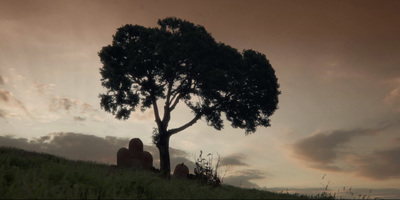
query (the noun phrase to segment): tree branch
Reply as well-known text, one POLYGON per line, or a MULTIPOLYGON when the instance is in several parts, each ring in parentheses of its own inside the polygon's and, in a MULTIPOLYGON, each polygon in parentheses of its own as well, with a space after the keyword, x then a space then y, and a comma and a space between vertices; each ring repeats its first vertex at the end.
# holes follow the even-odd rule
POLYGON ((164 110, 164 115, 162 121, 162 123, 166 126, 168 125, 168 121, 169 122, 171 117, 170 112, 171 112, 170 107, 170 101, 171 93, 172 89, 173 81, 169 81, 168 85, 168 89, 165 103, 164 110))
MULTIPOLYGON (((170 108, 170 111, 174 110, 179 101, 182 96, 180 93, 176 98, 174 102, 170 108)), ((171 102, 172 104, 172 101, 171 102)))
POLYGON ((169 102, 170 106, 175 99, 180 93, 176 92, 175 93, 172 97, 173 98, 170 98, 169 102))
POLYGON ((200 113, 198 113, 192 120, 185 124, 180 127, 173 129, 171 129, 168 131, 169 135, 172 135, 184 130, 189 127, 196 123, 198 119, 199 120, 201 118, 202 114, 200 113))
POLYGON ((161 120, 160 115, 159 117, 159 112, 156 100, 154 96, 152 94, 151 96, 152 102, 155 118, 155 122, 156 120, 157 125, 160 125, 162 121, 161 120))
POLYGON ((176 106, 182 97, 190 93, 191 93, 192 86, 193 80, 188 78, 186 79, 187 83, 184 87, 182 83, 175 91, 174 95, 173 95, 171 100, 170 101, 170 105, 173 104, 170 107, 170 111, 174 110, 176 106))
POLYGON ((168 84, 168 89, 166 99, 166 105, 169 106, 170 104, 170 100, 172 91, 173 81, 170 81, 168 84))

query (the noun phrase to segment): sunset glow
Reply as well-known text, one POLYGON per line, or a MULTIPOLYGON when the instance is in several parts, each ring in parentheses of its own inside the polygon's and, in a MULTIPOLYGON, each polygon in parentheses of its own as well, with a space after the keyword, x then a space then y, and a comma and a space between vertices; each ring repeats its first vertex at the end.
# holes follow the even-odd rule
MULTIPOLYGON (((204 26, 217 42, 222 42, 239 50, 253 49, 266 55, 276 72, 282 93, 279 97, 279 108, 271 118, 271 127, 257 129, 256 133, 245 136, 244 130, 231 128, 228 122, 221 132, 207 125, 204 119, 199 120, 196 124, 171 138, 171 169, 178 163, 186 162, 192 171, 195 157, 201 151, 221 156, 221 171, 225 174, 224 183, 244 187, 253 187, 279 191, 284 190, 308 194, 322 192, 328 183, 330 192, 343 191, 343 187, 351 187, 359 193, 383 198, 400 198, 400 1, 349 0, 345 1, 291 0, 191 1, 179 0, 167 1, 87 0, 83 1, 21 0, 0 0, 0 146, 10 146, 64 156, 71 159, 92 160, 112 164, 116 163, 116 152, 121 147, 127 147, 129 140, 138 136, 155 159, 155 167, 158 167, 158 150, 152 143, 151 134, 155 124, 152 110, 141 113, 140 109, 127 120, 118 120, 100 108, 99 94, 106 90, 101 86, 99 70, 101 65, 98 53, 102 47, 110 44, 117 29, 126 24, 136 24, 148 27, 156 27, 158 19, 173 16, 204 26)), ((176 127, 194 117, 182 102, 172 114, 171 127, 176 127)))

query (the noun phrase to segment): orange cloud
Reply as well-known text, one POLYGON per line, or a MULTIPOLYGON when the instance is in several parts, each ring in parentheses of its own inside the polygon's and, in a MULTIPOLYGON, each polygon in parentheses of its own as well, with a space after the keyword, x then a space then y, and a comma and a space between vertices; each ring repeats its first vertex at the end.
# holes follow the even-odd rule
POLYGON ((366 154, 360 155, 352 151, 347 151, 343 148, 345 144, 351 144, 352 141, 360 137, 369 136, 373 136, 377 134, 382 130, 386 129, 387 127, 379 129, 365 129, 341 130, 321 132, 305 138, 293 144, 291 149, 294 156, 298 159, 303 161, 309 167, 315 169, 346 173, 350 173, 357 176, 373 180, 383 180, 400 178, 400 156, 400 141, 399 137, 392 139, 391 147, 383 149, 377 149, 370 153, 366 154))
POLYGON ((12 115, 22 116, 26 116, 30 117, 30 114, 23 103, 14 96, 10 91, 4 90, 0 90, 0 102, 2 103, 3 111, 3 117, 6 116, 5 112, 9 113, 10 112, 15 113, 12 115))
POLYGON ((374 150, 371 154, 364 156, 357 156, 352 160, 353 164, 357 166, 357 170, 354 172, 359 176, 365 177, 374 180, 399 179, 400 177, 400 145, 395 147, 390 148, 383 150, 374 150))
POLYGON ((390 92, 386 96, 383 101, 385 105, 395 108, 396 111, 400 112, 400 79, 394 79, 387 81, 387 82, 392 88, 390 92))

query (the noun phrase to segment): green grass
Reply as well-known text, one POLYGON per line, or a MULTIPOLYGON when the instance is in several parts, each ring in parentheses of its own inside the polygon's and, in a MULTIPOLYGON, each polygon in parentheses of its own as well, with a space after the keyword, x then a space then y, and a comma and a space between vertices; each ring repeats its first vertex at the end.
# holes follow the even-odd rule
POLYGON ((145 171, 139 171, 91 162, 79 161, 74 161, 48 154, 32 152, 14 148, 0 147, 0 199, 19 199, 23 198, 36 199, 65 199, 69 198, 76 199, 133 199, 137 198, 146 199, 252 199, 304 199, 323 198, 328 199, 333 197, 324 195, 310 196, 296 194, 278 193, 253 189, 245 189, 227 185, 215 188, 202 184, 195 180, 172 178, 168 180, 160 178, 156 173, 145 171))

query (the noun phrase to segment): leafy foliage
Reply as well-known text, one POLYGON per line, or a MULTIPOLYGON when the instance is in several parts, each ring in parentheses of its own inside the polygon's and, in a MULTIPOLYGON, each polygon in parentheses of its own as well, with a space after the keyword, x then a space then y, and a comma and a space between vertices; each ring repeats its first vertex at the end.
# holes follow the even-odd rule
MULTIPOLYGON (((208 124, 219 130, 223 128, 221 113, 225 113, 232 126, 245 129, 247 133, 255 132, 257 126, 271 126, 268 117, 272 115, 277 108, 279 91, 279 86, 274 70, 264 55, 252 50, 245 50, 241 53, 229 46, 222 43, 217 43, 204 27, 176 18, 167 18, 158 21, 159 28, 147 28, 137 25, 126 25, 120 28, 113 37, 112 45, 105 46, 99 53, 103 66, 100 70, 102 85, 108 89, 107 93, 100 95, 101 105, 107 112, 111 112, 119 119, 127 119, 139 104, 142 111, 152 106, 156 107, 155 102, 160 99, 165 100, 164 117, 157 120, 160 132, 167 131, 166 127, 170 119, 170 113, 181 100, 196 114, 197 118, 204 117, 208 124)), ((170 129, 170 134, 176 133, 170 129)))

